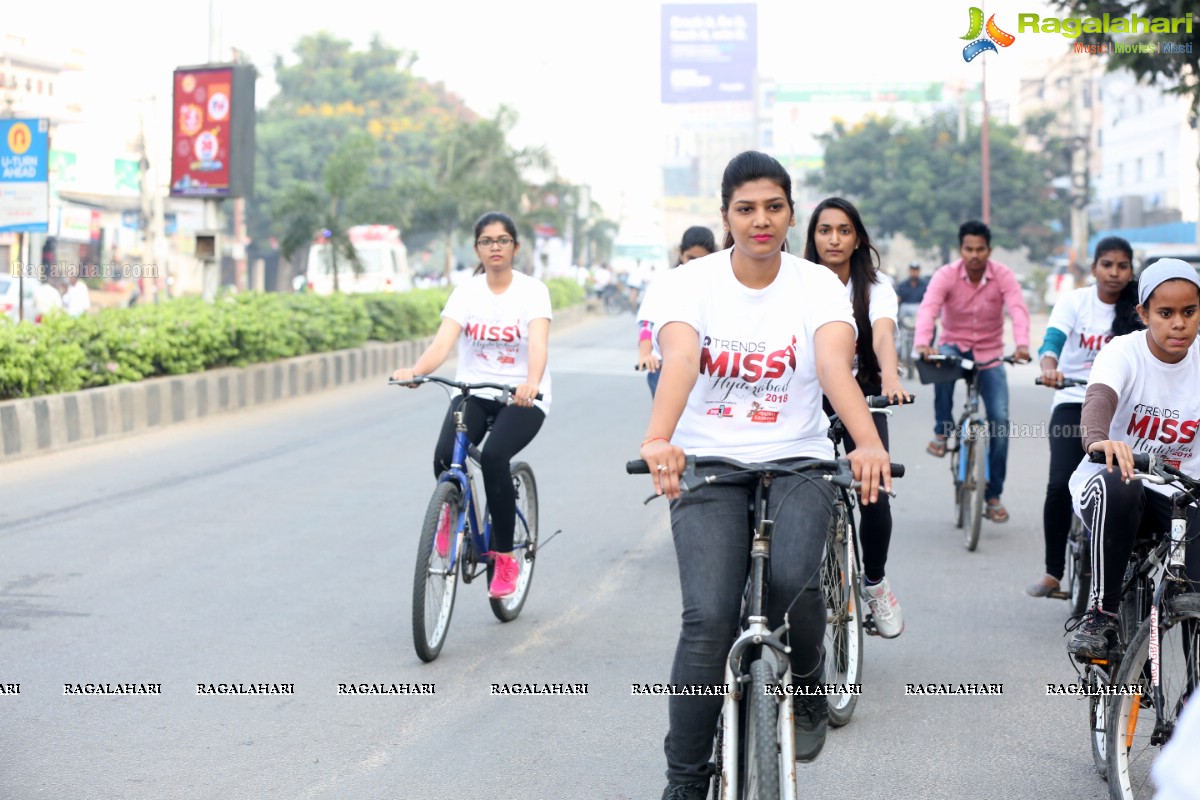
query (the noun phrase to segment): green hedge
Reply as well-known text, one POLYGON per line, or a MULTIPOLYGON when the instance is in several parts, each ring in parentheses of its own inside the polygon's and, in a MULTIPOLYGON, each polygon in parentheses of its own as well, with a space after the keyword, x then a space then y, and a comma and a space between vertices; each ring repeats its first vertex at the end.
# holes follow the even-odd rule
MULTIPOLYGON (((157 305, 110 309, 78 318, 53 313, 41 324, 0 322, 0 400, 49 394, 229 366, 240 366, 313 353, 358 347, 370 340, 389 342, 425 337, 436 331, 449 289, 439 288, 392 294, 318 296, 249 293, 225 296, 210 304, 196 298, 184 298, 157 305)), ((547 280, 554 309, 583 302, 584 290, 568 279, 547 280)))

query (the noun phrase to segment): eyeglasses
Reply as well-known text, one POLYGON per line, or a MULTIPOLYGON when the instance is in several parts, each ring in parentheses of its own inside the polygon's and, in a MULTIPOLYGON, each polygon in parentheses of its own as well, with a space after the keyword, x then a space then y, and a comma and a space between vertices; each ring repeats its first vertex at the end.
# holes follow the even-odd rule
POLYGON ((476 244, 479 248, 490 249, 493 245, 497 245, 503 248, 508 246, 514 243, 514 239, 510 237, 504 236, 495 239, 486 237, 477 240, 476 244))

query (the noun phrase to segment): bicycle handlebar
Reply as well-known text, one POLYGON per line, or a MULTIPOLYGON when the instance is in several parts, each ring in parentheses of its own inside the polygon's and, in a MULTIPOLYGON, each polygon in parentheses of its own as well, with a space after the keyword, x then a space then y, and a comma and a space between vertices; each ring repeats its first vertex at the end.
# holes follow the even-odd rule
POLYGON ((906 400, 901 397, 901 399, 894 401, 888 396, 867 396, 865 399, 869 409, 882 409, 897 405, 909 404, 915 402, 916 394, 910 393, 911 399, 906 400))
MULTIPOLYGON (((1200 492, 1200 481, 1184 473, 1177 468, 1168 463, 1160 456, 1143 453, 1132 453, 1135 473, 1140 473, 1133 478, 1148 479, 1152 482, 1177 483, 1185 487, 1188 494, 1195 496, 1200 492)), ((1105 452, 1101 451, 1089 451, 1087 455, 1092 463, 1106 464, 1105 452)))
MULTIPOLYGON (((1083 379, 1069 378, 1064 377, 1060 384, 1050 384, 1059 389, 1079 386, 1088 386, 1088 381, 1083 379)), ((1047 385, 1040 376, 1034 380, 1036 385, 1047 385)))
MULTIPOLYGON (((433 382, 459 389, 465 394, 477 389, 497 389, 511 395, 515 393, 517 387, 508 385, 488 382, 466 383, 452 380, 433 375, 414 375, 411 382, 402 382, 389 379, 386 385, 393 386, 404 386, 417 385, 428 382, 433 382)), ((544 399, 540 391, 534 399, 544 399)))
POLYGON ((941 354, 928 354, 923 357, 926 362, 937 363, 943 362, 950 363, 957 362, 962 369, 985 369, 1002 362, 1012 365, 1031 363, 1032 359, 1019 360, 1014 356, 1003 356, 982 363, 978 363, 960 356, 941 354))
MULTIPOLYGON (((718 456, 686 456, 686 465, 684 475, 694 474, 696 467, 724 466, 740 473, 763 473, 797 475, 811 471, 823 471, 830 475, 831 482, 850 488, 853 481, 850 470, 850 462, 846 459, 830 460, 810 459, 793 466, 770 462, 758 463, 746 463, 718 456)), ((627 461, 626 470, 627 474, 650 474, 649 466, 643 459, 627 461)), ((905 468, 903 464, 891 463, 891 477, 899 478, 904 476, 905 468)), ((706 483, 726 476, 721 475, 702 479, 706 483)), ((690 490, 684 485, 684 491, 690 490)))

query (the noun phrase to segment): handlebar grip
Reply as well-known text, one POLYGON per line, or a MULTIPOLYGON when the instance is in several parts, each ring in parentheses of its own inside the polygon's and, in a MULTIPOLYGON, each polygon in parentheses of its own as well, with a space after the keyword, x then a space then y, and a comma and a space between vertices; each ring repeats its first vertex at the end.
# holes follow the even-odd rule
POLYGON ((627 474, 649 474, 650 472, 649 466, 643 459, 629 460, 626 465, 626 470, 627 474))
POLYGON ((890 465, 890 473, 892 478, 903 478, 905 473, 905 468, 904 464, 892 463, 890 465))
POLYGON ((911 393, 912 400, 906 400, 902 399, 895 401, 886 396, 867 396, 866 401, 869 408, 874 409, 882 409, 897 405, 908 404, 915 401, 916 395, 911 393))
MULTIPOLYGON (((1140 472, 1146 472, 1150 470, 1150 455, 1145 453, 1134 453, 1133 458, 1134 470, 1140 472)), ((1088 457, 1090 462, 1103 464, 1106 460, 1104 451, 1088 451, 1088 457)))

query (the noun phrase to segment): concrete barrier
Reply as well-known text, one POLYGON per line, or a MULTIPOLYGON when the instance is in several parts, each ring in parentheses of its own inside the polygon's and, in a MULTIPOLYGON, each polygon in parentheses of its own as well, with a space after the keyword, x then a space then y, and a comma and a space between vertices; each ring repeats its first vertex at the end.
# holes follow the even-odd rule
MULTIPOLYGON (((199 420, 379 378, 404 365, 412 364, 433 339, 429 338, 395 343, 370 342, 359 348, 303 356, 239 368, 227 368, 95 388, 82 391, 0 402, 0 463, 143 433, 170 425, 199 420)), ((555 311, 554 331, 586 319, 589 311, 581 305, 555 311)))

